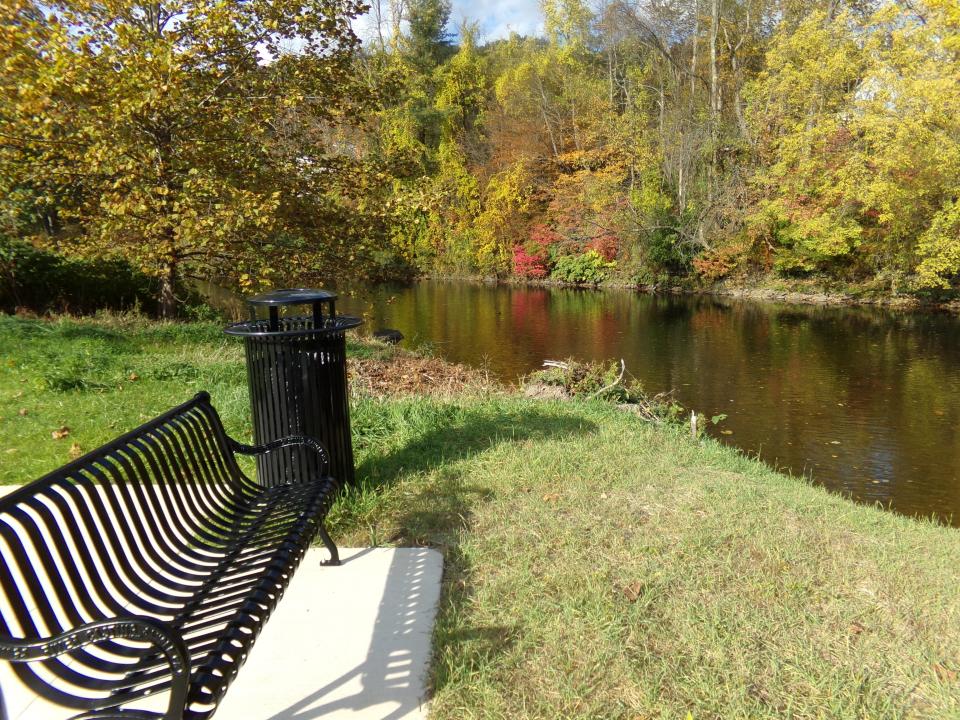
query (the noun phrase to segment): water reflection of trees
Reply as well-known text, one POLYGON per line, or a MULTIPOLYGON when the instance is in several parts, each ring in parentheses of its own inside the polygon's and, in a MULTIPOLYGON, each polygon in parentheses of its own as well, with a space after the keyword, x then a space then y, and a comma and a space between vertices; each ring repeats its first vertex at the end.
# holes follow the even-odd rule
POLYGON ((906 512, 923 512, 933 503, 960 516, 960 485, 955 478, 960 464, 960 436, 954 431, 960 415, 960 321, 947 315, 890 313, 879 309, 790 306, 698 297, 641 295, 616 291, 599 292, 556 288, 526 288, 450 283, 421 283, 397 294, 395 302, 376 304, 377 322, 398 328, 408 337, 433 343, 440 354, 453 360, 477 364, 488 361, 490 370, 508 380, 539 366, 544 358, 625 359, 629 370, 652 391, 675 390, 680 401, 707 414, 728 414, 723 426, 734 434, 723 438, 799 474, 810 469, 817 481, 864 499, 890 501, 906 512))

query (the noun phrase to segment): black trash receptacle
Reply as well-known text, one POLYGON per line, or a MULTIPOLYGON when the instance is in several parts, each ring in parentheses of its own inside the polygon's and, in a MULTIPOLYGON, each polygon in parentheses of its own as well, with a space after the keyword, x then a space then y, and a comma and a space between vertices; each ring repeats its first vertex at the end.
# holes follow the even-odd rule
MULTIPOLYGON (((249 298, 251 320, 227 326, 226 334, 244 337, 255 442, 260 444, 292 435, 306 435, 321 441, 330 453, 330 475, 343 484, 354 482, 354 466, 350 430, 346 364, 345 331, 362 323, 358 317, 337 315, 335 308, 336 295, 322 290, 299 288, 279 290, 249 298), (290 307, 310 306, 310 314, 286 314, 285 309, 290 307)), ((318 457, 307 448, 291 448, 287 451, 270 453, 258 457, 258 480, 265 486, 273 486, 308 477, 316 477, 320 470, 318 457)))

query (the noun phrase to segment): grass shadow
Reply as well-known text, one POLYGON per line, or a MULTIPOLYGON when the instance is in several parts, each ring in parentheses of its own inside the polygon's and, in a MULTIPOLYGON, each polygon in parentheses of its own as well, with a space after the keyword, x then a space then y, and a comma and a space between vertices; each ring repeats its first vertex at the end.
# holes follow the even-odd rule
POLYGON ((401 476, 425 472, 480 454, 503 442, 535 441, 594 432, 596 425, 579 417, 556 412, 534 403, 506 408, 497 403, 480 403, 465 408, 451 403, 436 402, 422 407, 410 405, 408 409, 416 409, 416 414, 401 412, 398 417, 386 418, 380 427, 368 428, 361 419, 354 419, 355 448, 369 450, 357 468, 357 478, 368 487, 387 486, 401 476), (396 426, 405 424, 413 426, 410 440, 401 447, 382 452, 377 451, 378 441, 391 435, 396 426))
POLYGON ((410 434, 408 442, 384 452, 369 448, 358 468, 358 478, 367 490, 389 491, 390 486, 402 479, 418 478, 404 485, 401 500, 387 500, 386 514, 393 533, 382 540, 401 546, 431 546, 444 554, 444 569, 440 604, 433 636, 433 661, 430 673, 431 692, 460 680, 471 667, 488 664, 490 658, 511 651, 519 632, 516 627, 478 625, 465 612, 476 590, 472 559, 461 549, 461 541, 471 532, 475 515, 484 503, 494 500, 496 491, 481 475, 487 470, 460 463, 488 452, 505 443, 529 443, 593 433, 598 427, 592 422, 551 404, 480 402, 465 407, 423 403, 414 417, 405 418, 421 426, 422 432, 410 434))
POLYGON ((56 328, 55 335, 66 340, 91 340, 102 343, 112 349, 126 352, 134 347, 127 335, 115 329, 85 323, 83 324, 66 324, 56 328))
POLYGON ((586 434, 596 430, 595 424, 546 404, 479 401, 467 404, 413 399, 405 403, 375 403, 360 408, 354 415, 355 448, 362 459, 357 468, 357 487, 341 501, 344 519, 361 514, 373 506, 379 515, 387 515, 397 530, 384 540, 395 544, 443 547, 450 543, 451 534, 469 514, 472 505, 492 496, 494 490, 472 477, 464 477, 457 463, 486 452, 503 443, 537 442, 553 438, 586 434), (400 501, 390 497, 390 487, 400 479, 416 479, 400 501), (397 436, 405 437, 407 441, 397 446, 397 436))

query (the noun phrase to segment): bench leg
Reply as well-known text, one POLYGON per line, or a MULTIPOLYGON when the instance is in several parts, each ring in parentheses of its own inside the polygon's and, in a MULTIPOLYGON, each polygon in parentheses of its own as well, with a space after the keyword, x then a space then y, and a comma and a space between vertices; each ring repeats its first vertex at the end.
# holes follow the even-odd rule
POLYGON ((321 520, 319 527, 319 534, 330 555, 329 559, 320 563, 323 565, 327 565, 336 566, 340 565, 339 553, 337 547, 326 530, 324 523, 321 520))

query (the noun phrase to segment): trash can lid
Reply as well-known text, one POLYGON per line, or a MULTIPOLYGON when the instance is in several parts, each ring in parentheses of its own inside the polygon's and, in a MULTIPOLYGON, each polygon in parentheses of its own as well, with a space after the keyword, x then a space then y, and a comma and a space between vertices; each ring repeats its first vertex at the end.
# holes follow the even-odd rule
POLYGON ((229 325, 225 330, 226 334, 247 337, 289 337, 315 335, 329 335, 359 326, 363 322, 359 317, 335 314, 336 294, 324 290, 307 288, 286 288, 247 298, 250 309, 250 320, 229 325), (281 318, 280 311, 281 305, 313 305, 311 314, 285 318, 281 318), (269 311, 269 318, 257 319, 257 311, 258 307, 267 307, 269 311))
POLYGON ((335 300, 338 296, 334 293, 319 289, 303 288, 288 288, 273 291, 250 297, 246 300, 250 305, 263 306, 277 306, 295 304, 304 304, 328 300, 335 300))
POLYGON ((227 335, 245 337, 252 337, 265 338, 269 337, 278 338, 297 337, 319 335, 328 335, 342 332, 359 326, 363 322, 360 318, 353 316, 339 315, 334 318, 325 320, 323 327, 314 327, 312 324, 291 329, 284 330, 279 323, 275 326, 271 326, 269 320, 244 321, 230 324, 223 330, 227 335))

